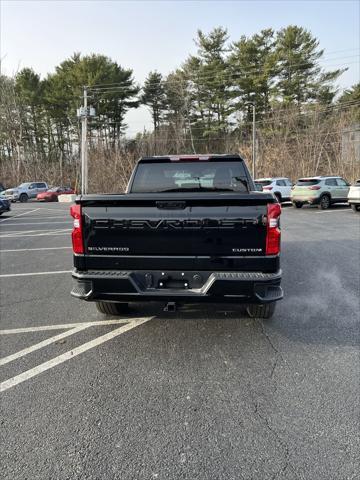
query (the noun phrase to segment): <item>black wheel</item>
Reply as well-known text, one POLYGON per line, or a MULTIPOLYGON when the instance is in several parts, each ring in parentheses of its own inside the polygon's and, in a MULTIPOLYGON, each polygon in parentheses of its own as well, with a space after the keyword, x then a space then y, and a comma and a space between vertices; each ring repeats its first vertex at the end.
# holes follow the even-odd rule
POLYGON ((275 192, 275 197, 276 197, 278 202, 281 204, 282 200, 281 194, 278 192, 276 194, 275 192))
POLYGON ((22 203, 24 203, 28 201, 28 197, 27 194, 23 193, 22 193, 19 198, 19 201, 22 203))
POLYGON ((118 315, 129 312, 128 311, 128 304, 126 303, 101 302, 96 302, 96 306, 98 311, 103 314, 108 315, 118 315))
POLYGON ((303 207, 303 203, 301 202, 293 202, 293 206, 296 208, 301 208, 303 207))
POLYGON ((354 212, 356 212, 360 211, 360 205, 352 204, 351 203, 351 207, 354 212))
POLYGON ((273 316, 274 312, 275 312, 276 302, 270 302, 272 303, 264 304, 252 304, 248 305, 246 310, 247 310, 248 315, 252 318, 256 318, 269 319, 273 316))
POLYGON ((329 208, 331 204, 331 201, 330 196, 325 194, 321 197, 320 202, 318 206, 320 209, 324 210, 329 208))

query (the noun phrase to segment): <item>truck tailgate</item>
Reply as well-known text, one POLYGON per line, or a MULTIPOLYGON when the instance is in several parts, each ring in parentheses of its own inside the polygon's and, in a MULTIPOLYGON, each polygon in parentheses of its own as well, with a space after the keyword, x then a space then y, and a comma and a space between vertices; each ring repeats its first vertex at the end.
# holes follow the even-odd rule
POLYGON ((266 240, 266 216, 270 195, 261 193, 252 195, 225 194, 188 197, 183 194, 150 196, 142 195, 111 196, 81 200, 82 208, 86 268, 107 269, 136 268, 162 268, 161 259, 166 257, 168 266, 172 258, 179 268, 192 268, 193 260, 197 260, 197 268, 203 269, 224 270, 224 263, 218 260, 226 257, 228 268, 231 263, 238 269, 240 259, 253 258, 252 269, 256 266, 256 258, 265 256, 266 240))

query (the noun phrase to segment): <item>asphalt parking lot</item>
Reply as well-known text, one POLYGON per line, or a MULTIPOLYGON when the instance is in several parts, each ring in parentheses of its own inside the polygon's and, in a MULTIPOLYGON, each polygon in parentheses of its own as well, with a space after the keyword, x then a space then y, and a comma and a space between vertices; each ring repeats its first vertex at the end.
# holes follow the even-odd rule
POLYGON ((360 216, 341 205, 326 211, 304 207, 301 211, 285 206, 282 217, 283 241, 282 263, 285 298, 279 304, 275 319, 265 322, 249 319, 242 309, 231 305, 187 306, 174 313, 164 313, 161 305, 135 305, 125 318, 103 317, 94 306, 70 297, 72 258, 71 254, 69 204, 13 204, 11 214, 0 216, 1 358, 1 462, 3 479, 137 479, 202 479, 319 479, 330 480, 359 478, 359 314, 360 216))

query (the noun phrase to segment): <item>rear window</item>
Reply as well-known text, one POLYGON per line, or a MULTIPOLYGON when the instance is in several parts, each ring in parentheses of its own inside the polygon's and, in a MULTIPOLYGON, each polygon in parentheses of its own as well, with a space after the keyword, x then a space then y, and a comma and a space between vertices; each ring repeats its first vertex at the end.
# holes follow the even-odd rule
POLYGON ((264 188, 264 186, 268 186, 272 184, 272 181, 270 180, 256 180, 256 183, 262 185, 264 188))
POLYGON ((248 192, 246 172, 243 163, 238 161, 207 162, 203 161, 180 161, 182 162, 139 163, 135 175, 131 190, 132 193, 178 192, 195 191, 229 191, 248 192))
POLYGON ((299 179, 296 184, 298 186, 309 186, 316 185, 320 183, 320 180, 318 179, 299 179))

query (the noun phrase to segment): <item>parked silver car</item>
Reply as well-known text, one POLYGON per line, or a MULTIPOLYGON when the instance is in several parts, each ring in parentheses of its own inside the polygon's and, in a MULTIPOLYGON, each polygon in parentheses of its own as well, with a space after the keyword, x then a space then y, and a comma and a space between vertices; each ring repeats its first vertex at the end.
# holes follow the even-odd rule
POLYGON ((39 193, 47 191, 49 187, 48 187, 47 183, 43 182, 27 182, 21 184, 17 187, 5 190, 3 193, 4 197, 12 202, 20 201, 21 202, 26 202, 32 198, 36 198, 39 193))
POLYGON ((312 205, 317 205, 321 209, 327 209, 333 204, 347 202, 347 198, 349 190, 349 183, 341 177, 337 176, 313 176, 315 177, 300 178, 292 188, 291 193, 291 201, 296 208, 301 208, 306 203, 312 205))

